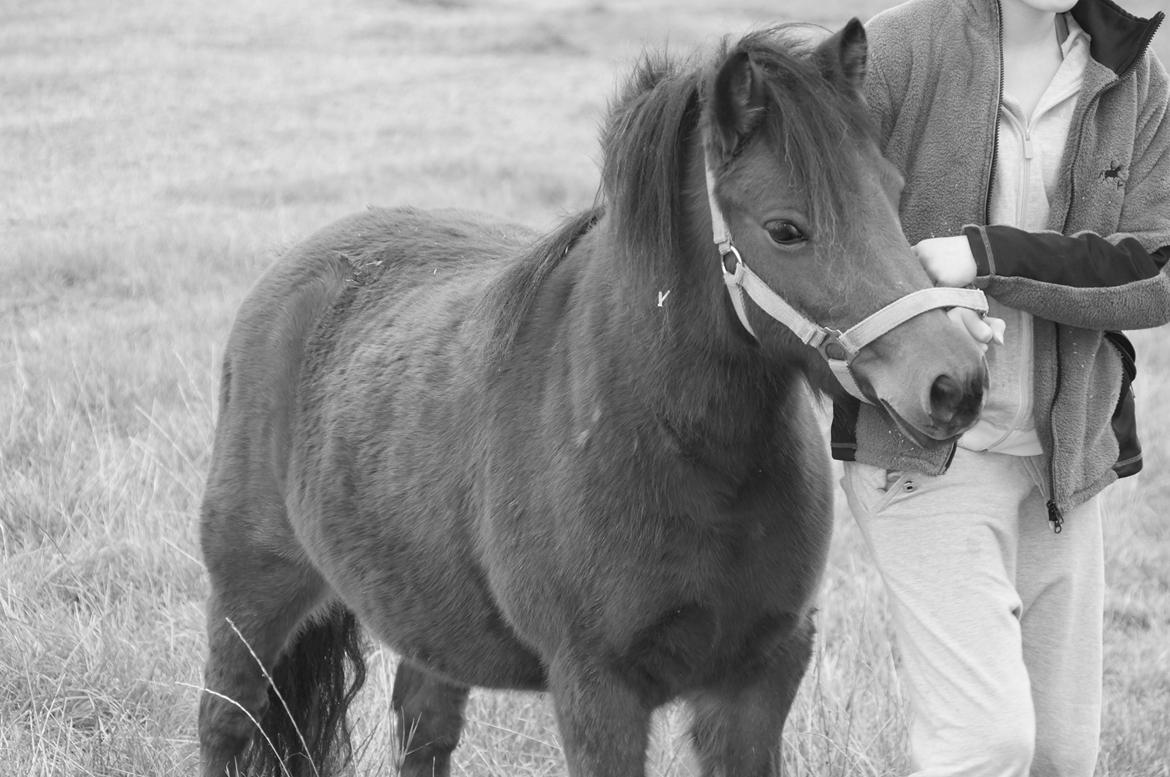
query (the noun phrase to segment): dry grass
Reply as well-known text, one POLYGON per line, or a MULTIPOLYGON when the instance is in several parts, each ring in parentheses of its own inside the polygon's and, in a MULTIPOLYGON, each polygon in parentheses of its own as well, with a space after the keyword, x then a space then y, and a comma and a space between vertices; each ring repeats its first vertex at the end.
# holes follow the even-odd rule
MULTIPOLYGON (((281 246, 364 204, 460 205, 545 227, 592 200, 596 182, 596 128, 615 81, 646 43, 685 49, 784 15, 836 25, 853 13, 865 17, 885 4, 879 0, 727 5, 720 10, 700 2, 477 0, 323 3, 300 0, 239 0, 229 3, 46 0, 33 4, 0 2, 0 428, 0 775, 169 775, 195 772, 194 714, 203 650, 202 604, 205 585, 195 539, 195 513, 210 448, 218 357, 231 317, 247 286, 281 246)), ((1170 375, 1170 354, 1158 351, 1163 331, 1138 336, 1143 372, 1138 384, 1148 452, 1147 474, 1110 493, 1107 707, 1101 775, 1170 775, 1170 530, 1163 514, 1169 501, 1167 419, 1152 395, 1170 375)), ((842 519, 825 587, 819 651, 786 735, 791 774, 888 775, 899 773, 904 727, 896 700, 881 592, 850 523, 842 519)), ((563 768, 548 706, 539 695, 475 694, 469 730, 456 762, 461 774, 560 774, 563 768)), ((394 761, 386 720, 393 659, 377 651, 361 710, 365 774, 390 769, 394 761)), ((680 709, 663 712, 651 764, 654 774, 688 774, 680 709)), ((1170 60, 1170 35, 1163 31, 1160 51, 1170 60)), ((1145 0, 1132 8, 1151 12, 1159 0, 1145 0)))

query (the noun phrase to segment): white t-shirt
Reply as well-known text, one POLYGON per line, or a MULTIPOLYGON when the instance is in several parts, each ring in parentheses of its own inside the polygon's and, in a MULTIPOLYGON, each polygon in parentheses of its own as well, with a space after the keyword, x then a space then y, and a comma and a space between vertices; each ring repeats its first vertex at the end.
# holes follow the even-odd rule
MULTIPOLYGON (((1060 167, 1083 78, 1090 56, 1090 37, 1069 14, 1064 14, 1068 33, 1062 44, 1063 61, 1036 105, 1032 117, 1025 117, 1017 102, 1006 91, 1002 96, 998 126, 998 145, 991 191, 990 224, 1008 225, 1031 231, 1042 231, 1049 227, 1050 201, 1057 184, 1060 167)), ((989 299, 989 314, 1006 321, 1004 345, 989 348, 990 387, 979 422, 961 437, 958 444, 967 449, 1025 456, 1043 453, 1033 420, 1033 366, 1032 315, 989 299)))

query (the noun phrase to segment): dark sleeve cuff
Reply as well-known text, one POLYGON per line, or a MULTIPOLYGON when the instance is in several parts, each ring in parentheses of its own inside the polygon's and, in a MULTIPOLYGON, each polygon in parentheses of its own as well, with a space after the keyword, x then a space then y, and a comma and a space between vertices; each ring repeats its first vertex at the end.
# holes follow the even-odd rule
POLYGON ((963 233, 967 239, 976 264, 976 277, 987 277, 995 274, 994 256, 989 245, 984 228, 973 225, 964 226, 963 233))
POLYGON ((1120 286, 1155 277, 1167 261, 1160 251, 1149 254, 1136 239, 1127 236, 1115 244, 1098 235, 1089 232, 1068 236, 1053 232, 1031 232, 1003 225, 964 227, 976 263, 977 277, 990 275, 1024 278, 1041 282, 1080 288, 1099 288, 1120 286))

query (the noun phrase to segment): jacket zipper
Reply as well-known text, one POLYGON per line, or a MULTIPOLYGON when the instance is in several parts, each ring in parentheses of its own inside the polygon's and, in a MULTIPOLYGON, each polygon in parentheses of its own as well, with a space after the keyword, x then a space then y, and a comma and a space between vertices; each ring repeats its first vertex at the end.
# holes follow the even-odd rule
POLYGON ((1119 79, 1129 73, 1137 62, 1143 57, 1151 45, 1153 37, 1158 31, 1164 18, 1163 17, 1156 20, 1145 36, 1145 38, 1138 53, 1130 62, 1123 72, 1118 73, 1119 79))
MULTIPOLYGON (((1051 441, 1049 474, 1050 478, 1050 497, 1047 504, 1049 521, 1053 532, 1057 534, 1061 533, 1064 521, 1062 512, 1055 500, 1057 461, 1056 429, 1053 421, 1058 400, 1061 380, 1060 327, 1053 322, 1056 373, 1054 389, 1048 417, 1049 435, 1051 441)), ((1076 130, 1076 143, 1071 160, 1072 174, 1069 181, 1069 192, 1065 216, 1062 222, 1061 234, 1068 234, 1072 210, 1076 195, 1076 164, 1082 150, 1086 119, 1096 107, 1101 95, 1113 85, 1119 83, 1117 79, 1096 92, 1092 97, 1084 112, 1080 116, 1076 130)))
MULTIPOLYGON (((1002 9, 998 1, 995 5, 997 16, 998 71, 997 92, 998 100, 995 106, 995 120, 993 124, 993 142, 991 162, 989 166, 984 199, 984 224, 990 223, 990 214, 991 196, 996 168, 995 164, 999 149, 999 125, 1001 108, 1003 100, 1004 62, 1002 9)), ((1046 505, 1050 524, 1054 533, 1062 533, 1064 517, 1054 498, 1055 469, 1055 428, 1049 431, 1052 442, 1050 461, 1050 478, 1049 497, 1046 505)), ((1059 336, 1055 341, 1056 351, 1056 387, 1049 416, 1051 428, 1052 412, 1055 408, 1060 382, 1060 363, 1059 336)), ((1077 151, 1079 155, 1083 130, 1083 116, 1082 123, 1078 129, 1077 151)), ((1070 195, 1070 205, 1065 217, 1065 227, 1063 231, 1067 233, 1067 223, 1071 210, 1072 200, 1070 195)), ((1025 143, 1026 152, 1030 159, 1031 152, 1030 138, 1026 138, 1025 143)))
POLYGON ((1020 195, 1018 201, 1018 207, 1017 218, 1020 224, 1024 222, 1023 217, 1027 209, 1027 204, 1024 195, 1028 193, 1028 184, 1030 177, 1034 150, 1031 133, 1032 127, 1029 116, 1029 121, 1023 124, 1023 154, 1024 158, 1023 171, 1021 178, 1020 195))
POLYGON ((1048 519, 1050 523, 1052 530, 1055 534, 1060 534, 1062 531, 1064 520, 1062 512, 1053 499, 1049 499, 1047 503, 1048 519))
POLYGON ((998 55, 997 98, 994 106, 993 137, 992 154, 987 170, 987 182, 984 194, 984 215, 982 223, 986 225, 990 223, 990 209, 993 184, 996 171, 996 163, 999 147, 999 128, 1000 112, 1003 99, 1004 65, 1002 10, 998 1, 994 5, 996 15, 998 55))
POLYGON ((1050 497, 1047 504, 1049 520, 1054 534, 1061 534, 1064 519, 1061 511, 1055 500, 1056 470, 1057 452, 1056 429, 1054 421, 1056 407, 1059 395, 1061 379, 1061 355, 1060 350, 1059 325, 1053 324, 1054 334, 1055 362, 1056 371, 1053 397, 1049 412, 1049 434, 1051 441, 1051 448, 1049 474, 1050 478, 1049 489, 1050 497))
MULTIPOLYGON (((1056 378, 1055 389, 1049 415, 1050 434, 1052 441, 1052 453, 1050 459, 1050 492, 1052 496, 1048 499, 1047 506, 1049 521, 1055 534, 1061 534, 1064 521, 1063 513, 1055 501, 1056 449, 1056 425, 1052 423, 1059 393, 1061 371, 1059 329, 1056 325, 1055 343, 1056 357, 1056 378)), ((1074 171, 1082 146, 1085 119, 1096 106, 1100 96, 1122 80, 1132 68, 1132 64, 1123 73, 1119 73, 1116 79, 1099 90, 1093 95, 1092 100, 1081 117, 1080 124, 1077 128, 1077 142, 1072 159, 1072 167, 1074 171)), ((1075 200, 1076 179, 1074 175, 1070 182, 1068 205, 1061 233, 1067 234, 1072 207, 1075 200)), ((1137 62, 1148 48, 1154 33, 1160 25, 1160 20, 1147 37, 1141 51, 1132 62, 1137 62)))
MULTIPOLYGON (((1062 531, 1064 520, 1063 514, 1055 499, 1057 460, 1056 430, 1053 422, 1060 389, 1061 377, 1061 365, 1059 325, 1053 323, 1056 375, 1052 401, 1049 410, 1049 436, 1051 441, 1049 470, 1050 484, 1049 490, 1050 496, 1047 502, 1048 519, 1053 532, 1059 535, 1062 531)), ((1073 173, 1069 180, 1069 189, 1065 216, 1062 222, 1061 234, 1068 234, 1072 210, 1076 199, 1077 182, 1075 173, 1083 145, 1083 139, 1087 117, 1095 110, 1102 94, 1120 82, 1123 73, 1094 93, 1084 111, 1080 113, 1077 126, 1070 129, 1070 133, 1075 129, 1075 146, 1071 158, 1071 169, 1073 173)), ((1150 44, 1147 39, 1146 48, 1150 44)))
MULTIPOLYGON (((1060 352, 1059 329, 1054 323, 1055 330, 1056 378, 1052 403, 1049 412, 1049 436, 1051 441, 1049 498, 1046 505, 1050 524, 1054 533, 1058 534, 1062 532, 1064 520, 1063 513, 1055 500, 1056 450, 1055 428, 1052 422, 1060 387, 1060 352)), ((991 195, 995 173, 995 161, 998 154, 999 112, 1003 97, 1004 66, 1002 10, 998 1, 995 6, 998 33, 997 42, 999 50, 997 91, 999 100, 995 107, 995 114, 992 155, 987 174, 987 182, 984 194, 984 225, 990 222, 991 195)), ((1081 115, 1076 131, 1076 145, 1072 158, 1074 172, 1082 148, 1085 119, 1094 108, 1102 94, 1122 79, 1132 69, 1132 65, 1123 73, 1117 74, 1118 78, 1093 95, 1090 103, 1081 115)), ((1068 204, 1061 232, 1067 234, 1076 192, 1076 181, 1074 175, 1069 182, 1068 204)), ((1131 61, 1136 63, 1149 47, 1153 34, 1160 25, 1160 21, 1146 37, 1141 52, 1131 61)))

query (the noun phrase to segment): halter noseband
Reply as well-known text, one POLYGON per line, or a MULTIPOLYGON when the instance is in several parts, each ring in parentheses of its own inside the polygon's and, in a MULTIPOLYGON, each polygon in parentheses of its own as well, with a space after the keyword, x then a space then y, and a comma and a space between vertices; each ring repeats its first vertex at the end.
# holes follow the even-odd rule
POLYGON ((985 314, 988 310, 986 298, 981 290, 949 287, 934 287, 913 291, 893 301, 846 330, 842 331, 817 324, 792 307, 748 267, 733 244, 730 230, 715 197, 715 177, 709 158, 705 158, 706 183, 714 240, 720 253, 723 277, 740 323, 753 338, 759 339, 747 318, 745 294, 768 315, 788 328, 804 343, 816 349, 827 362, 834 375, 848 393, 865 402, 871 402, 862 393, 851 373, 850 364, 864 347, 914 316, 938 308, 963 307, 985 314), (844 355, 844 359, 833 356, 830 350, 835 345, 844 355))

